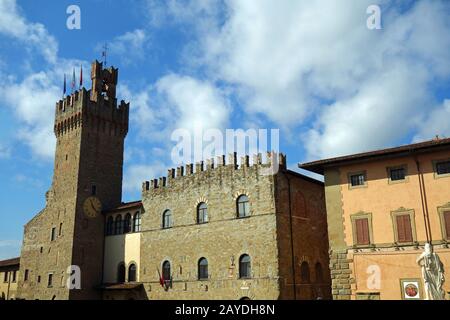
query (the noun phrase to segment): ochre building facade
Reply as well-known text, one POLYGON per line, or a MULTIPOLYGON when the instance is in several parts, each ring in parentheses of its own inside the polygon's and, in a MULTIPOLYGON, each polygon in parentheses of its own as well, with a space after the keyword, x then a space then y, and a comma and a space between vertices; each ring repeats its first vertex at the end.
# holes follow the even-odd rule
POLYGON ((300 167, 324 175, 330 249, 330 264, 333 299, 425 299, 424 284, 421 268, 416 260, 423 251, 425 243, 431 243, 434 250, 439 256, 444 268, 445 281, 442 288, 449 300, 450 282, 450 251, 449 247, 450 237, 450 139, 437 139, 421 143, 336 158, 317 161, 300 165, 300 167), (408 286, 411 291, 409 295, 404 291, 408 286))

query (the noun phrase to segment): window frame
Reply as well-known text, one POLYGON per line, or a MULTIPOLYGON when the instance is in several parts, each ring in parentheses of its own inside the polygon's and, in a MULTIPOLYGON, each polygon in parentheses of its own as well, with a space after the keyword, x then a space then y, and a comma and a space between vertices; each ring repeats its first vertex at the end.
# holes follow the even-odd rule
POLYGON ((162 215, 162 229, 169 229, 173 227, 172 211, 169 209, 165 209, 162 215), (168 213, 169 215, 168 223, 166 226, 166 219, 168 213))
POLYGON ((322 263, 321 264, 318 260, 314 266, 314 276, 315 274, 314 280, 316 284, 319 284, 324 283, 324 273, 322 263), (320 277, 317 276, 320 274, 320 277))
POLYGON ((132 219, 133 223, 132 232, 140 232, 141 230, 141 213, 140 211, 136 211, 133 216, 132 219))
POLYGON ((209 222, 208 217, 208 206, 206 202, 200 202, 197 206, 197 224, 204 224, 209 222), (201 206, 204 206, 202 209, 201 206), (202 217, 202 219, 199 218, 202 217))
POLYGON ((394 234, 394 243, 399 246, 406 246, 410 245, 417 244, 416 226, 415 223, 415 211, 412 209, 399 208, 398 210, 392 211, 391 212, 392 225, 394 234), (399 242, 398 235, 397 217, 403 215, 409 215, 411 230, 412 241, 399 242))
POLYGON ((123 221, 122 216, 123 215, 119 214, 115 216, 114 221, 114 235, 119 235, 123 234, 123 221))
POLYGON ((450 202, 446 204, 437 208, 437 210, 439 217, 441 229, 442 239, 445 242, 450 242, 450 234, 447 233, 445 221, 445 216, 444 216, 446 212, 450 212, 450 202))
POLYGON ((367 175, 367 171, 366 170, 362 170, 362 171, 349 172, 347 173, 348 187, 349 190, 355 189, 366 188, 368 187, 367 175), (356 176, 357 175, 362 175, 364 178, 364 184, 352 186, 352 176, 356 176))
POLYGON ((300 279, 302 284, 311 284, 311 272, 309 264, 305 259, 300 265, 300 279), (306 270, 306 273, 303 272, 306 270))
POLYGON ((53 273, 51 272, 52 273, 48 273, 47 284, 47 288, 52 288, 53 286, 53 273))
POLYGON ((358 247, 362 248, 367 247, 373 247, 374 245, 373 233, 372 218, 372 213, 364 212, 362 211, 357 213, 350 216, 352 225, 353 245, 354 247, 358 247), (366 219, 368 220, 368 224, 369 242, 368 244, 359 244, 358 245, 356 220, 358 220, 359 219, 366 219))
POLYGON ((245 253, 239 257, 239 279, 251 279, 252 277, 252 260, 250 255, 245 253), (245 276, 243 273, 244 269, 243 266, 243 263, 247 264, 246 265, 245 272, 246 272, 245 276), (243 262, 242 260, 248 257, 249 261, 247 262, 243 262), (248 267, 247 265, 248 263, 248 267))
POLYGON ((110 236, 115 234, 115 223, 114 219, 112 215, 111 215, 107 218, 106 223, 106 236, 110 236))
POLYGON ((409 182, 408 168, 406 164, 402 164, 404 165, 392 166, 390 166, 386 168, 387 172, 388 182, 388 184, 393 184, 404 183, 409 182), (392 177, 391 172, 394 170, 400 170, 398 169, 403 169, 404 171, 404 179, 398 180, 392 180, 392 177))
POLYGON ((125 283, 127 279, 126 274, 126 266, 124 262, 120 262, 117 267, 117 283, 125 283), (123 273, 121 272, 122 270, 123 267, 123 273), (122 280, 124 281, 121 281, 122 280))
POLYGON ((447 159, 442 159, 434 160, 432 161, 434 176, 435 179, 446 178, 450 177, 450 173, 438 174, 437 169, 438 164, 444 162, 450 162, 450 158, 445 158, 447 159))
POLYGON ((128 267, 128 282, 137 282, 137 264, 134 262, 132 262, 128 267), (131 279, 130 274, 132 274, 131 271, 131 269, 134 265, 134 279, 135 280, 131 279))
POLYGON ((251 212, 250 199, 248 195, 244 193, 242 194, 240 194, 236 199, 236 215, 238 219, 247 218, 251 216, 251 212), (240 206, 242 204, 244 204, 244 215, 241 215, 240 206), (245 201, 240 201, 240 200, 245 197, 247 200, 245 201))
POLYGON ((162 276, 165 284, 170 284, 172 276, 171 271, 172 273, 171 266, 172 265, 171 262, 168 260, 164 260, 162 263, 162 269, 161 267, 162 272, 162 276), (166 278, 167 273, 166 275, 167 269, 168 271, 169 276, 170 277, 166 278), (168 270, 166 267, 168 264, 168 270))
POLYGON ((56 240, 56 227, 52 226, 51 230, 51 234, 50 241, 52 242, 56 240))
POLYGON ((123 234, 131 233, 132 231, 132 217, 131 213, 127 212, 123 221, 123 234))
POLYGON ((209 279, 209 264, 208 260, 204 257, 203 257, 198 260, 198 280, 200 281, 209 279), (206 261, 206 264, 201 265, 203 264, 201 263, 205 261, 206 261))

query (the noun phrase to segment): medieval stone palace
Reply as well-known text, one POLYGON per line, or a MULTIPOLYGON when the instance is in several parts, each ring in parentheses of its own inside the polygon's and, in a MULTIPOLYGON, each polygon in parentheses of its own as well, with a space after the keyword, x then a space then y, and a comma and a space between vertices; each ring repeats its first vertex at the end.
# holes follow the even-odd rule
POLYGON ((268 153, 265 162, 261 154, 237 159, 236 153, 168 170, 168 176, 146 181, 142 176, 142 198, 138 201, 122 203, 122 190, 124 142, 129 128, 129 104, 115 98, 119 70, 94 61, 91 72, 92 86, 90 90, 82 88, 56 103, 54 132, 57 140, 53 180, 44 209, 25 225, 21 257, 0 261, 0 299, 308 299, 371 300, 378 299, 407 300, 430 299, 435 300, 450 299, 450 138, 438 138, 418 143, 299 164, 301 168, 324 176, 324 183, 287 169, 285 154, 268 153))
POLYGON ((18 291, 7 296, 19 299, 326 299, 331 297, 331 282, 329 264, 327 224, 323 183, 286 169, 286 157, 281 154, 270 154, 264 163, 260 154, 254 156, 251 163, 248 156, 239 159, 233 154, 203 163, 192 164, 168 170, 168 176, 147 182, 143 179, 142 200, 129 203, 122 203, 122 189, 124 142, 129 128, 129 103, 116 101, 118 70, 112 67, 104 69, 102 63, 95 61, 91 69, 92 88, 88 90, 82 88, 56 103, 54 132, 57 140, 52 186, 46 195, 46 207, 26 224, 18 274, 14 273, 18 291), (273 175, 260 174, 276 160, 281 168, 273 175))

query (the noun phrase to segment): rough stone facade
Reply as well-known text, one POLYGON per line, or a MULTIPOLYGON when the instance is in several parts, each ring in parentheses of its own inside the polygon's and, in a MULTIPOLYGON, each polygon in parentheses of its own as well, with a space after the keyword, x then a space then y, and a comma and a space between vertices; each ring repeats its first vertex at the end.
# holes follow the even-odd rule
POLYGON ((167 178, 144 183, 141 251, 140 280, 144 285, 146 296, 150 299, 299 299, 329 298, 328 249, 323 184, 285 169, 285 156, 280 156, 280 171, 274 175, 263 175, 263 171, 269 169, 273 159, 269 158, 269 163, 262 164, 260 155, 255 157, 254 165, 249 165, 248 158, 243 158, 239 167, 235 155, 231 155, 227 164, 222 156, 215 162, 209 161, 205 169, 201 163, 196 165, 195 174, 192 165, 187 165, 185 174, 183 168, 171 169, 167 178), (164 261, 169 261, 172 269, 173 279, 171 287, 167 290, 159 284, 159 275, 164 261), (251 257, 251 278, 239 279, 239 259, 244 253, 251 257), (236 201, 240 195, 247 195, 250 205, 250 216, 238 219, 236 201), (197 206, 201 203, 206 203, 208 208, 208 223, 197 224, 197 206), (200 257, 208 260, 208 279, 198 280, 198 264, 200 257), (172 211, 173 227, 162 229, 162 214, 168 209, 172 211), (308 278, 302 281, 301 268, 302 261, 308 264, 308 278), (314 267, 318 262, 322 266, 320 279, 316 279, 314 267))
POLYGON ((93 62, 91 77, 94 83, 103 83, 103 87, 96 86, 88 91, 83 88, 60 101, 56 104, 54 130, 57 140, 53 181, 47 196, 46 207, 25 226, 21 258, 21 275, 28 269, 29 280, 19 279, 18 297, 28 299, 95 299, 101 297, 101 292, 94 288, 102 283, 102 263, 104 232, 104 217, 100 214, 94 217, 87 217, 83 209, 83 202, 90 196, 95 195, 101 202, 104 208, 111 208, 121 203, 124 140, 128 130, 129 105, 122 101, 118 106, 114 89, 117 82, 117 69, 111 68, 103 69, 101 63, 93 62), (81 290, 69 290, 66 284, 68 275, 66 271, 72 264, 81 267, 81 290))

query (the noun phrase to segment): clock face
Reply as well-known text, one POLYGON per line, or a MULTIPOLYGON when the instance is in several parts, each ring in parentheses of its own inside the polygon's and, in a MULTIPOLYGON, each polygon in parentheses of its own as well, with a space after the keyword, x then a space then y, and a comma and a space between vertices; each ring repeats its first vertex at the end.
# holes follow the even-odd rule
POLYGON ((92 218, 96 217, 100 214, 102 209, 102 205, 100 201, 97 197, 92 196, 88 198, 84 201, 83 207, 84 213, 87 217, 92 218))

